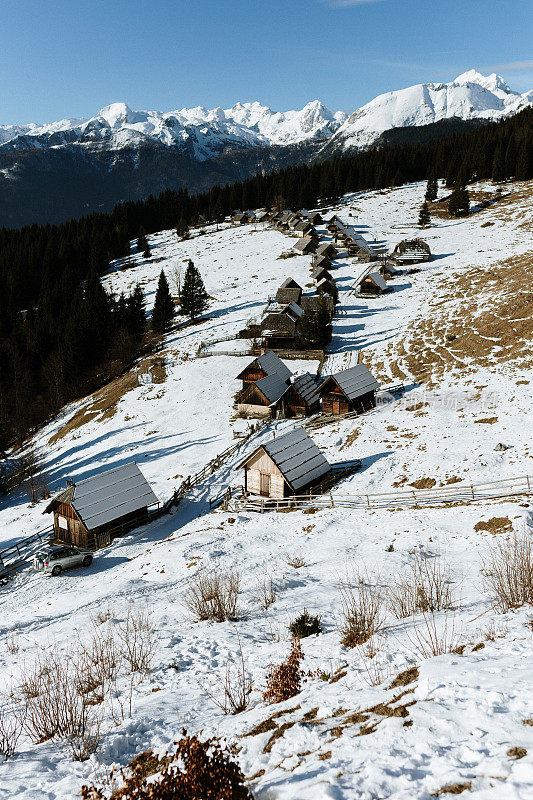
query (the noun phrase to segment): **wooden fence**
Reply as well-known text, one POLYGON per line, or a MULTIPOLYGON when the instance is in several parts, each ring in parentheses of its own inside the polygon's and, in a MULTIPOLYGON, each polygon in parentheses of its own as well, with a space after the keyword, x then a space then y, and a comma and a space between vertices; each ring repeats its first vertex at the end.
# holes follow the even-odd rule
POLYGON ((268 498, 261 498, 244 494, 229 501, 227 505, 228 510, 236 511, 241 510, 258 511, 262 513, 269 511, 282 511, 290 509, 338 507, 359 509, 382 508, 419 507, 463 503, 533 494, 533 476, 524 476, 479 484, 463 483, 423 490, 406 490, 377 494, 316 494, 310 494, 288 497, 281 500, 272 500, 268 498))

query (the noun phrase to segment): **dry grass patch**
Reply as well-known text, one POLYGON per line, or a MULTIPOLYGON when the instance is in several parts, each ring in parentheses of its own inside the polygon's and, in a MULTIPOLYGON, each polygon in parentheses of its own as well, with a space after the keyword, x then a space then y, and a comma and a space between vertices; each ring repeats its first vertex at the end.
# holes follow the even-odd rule
POLYGON ((449 794, 456 795, 463 793, 465 791, 470 791, 472 783, 469 781, 465 782, 457 782, 452 784, 448 784, 442 787, 435 792, 431 793, 431 797, 439 797, 445 794, 449 794))
POLYGON ((416 666, 403 671, 396 676, 391 683, 389 687, 391 689, 408 685, 413 682, 417 680, 419 676, 419 668, 416 666))
POLYGON ((436 484, 436 480, 433 478, 425 477, 417 480, 409 484, 411 487, 418 489, 428 489, 433 488, 436 484))
POLYGON ((510 532, 512 529, 512 522, 507 518, 494 517, 485 522, 481 521, 475 524, 474 529, 476 532, 485 531, 495 534, 510 532))
POLYGON ((165 360, 159 357, 145 359, 133 370, 109 383, 92 394, 85 405, 76 412, 49 440, 49 445, 53 445, 69 434, 96 418, 101 422, 111 418, 115 415, 119 401, 123 398, 125 394, 139 385, 138 374, 151 372, 153 379, 153 383, 163 383, 166 378, 165 360))
POLYGON ((489 549, 482 562, 482 572, 486 590, 493 604, 504 613, 520 606, 533 603, 533 541, 527 533, 522 533, 504 541, 498 539, 489 549))

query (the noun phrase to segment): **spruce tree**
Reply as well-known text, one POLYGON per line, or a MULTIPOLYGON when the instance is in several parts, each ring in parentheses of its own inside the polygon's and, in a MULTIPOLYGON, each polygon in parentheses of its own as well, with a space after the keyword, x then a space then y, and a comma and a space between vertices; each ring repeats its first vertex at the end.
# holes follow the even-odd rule
POLYGON ((420 209, 419 213, 418 224, 421 228, 429 227, 431 224, 431 219, 429 210, 427 202, 424 202, 420 209))
POLYGON ((128 330, 137 342, 140 342, 144 335, 146 326, 145 301, 143 292, 141 286, 137 283, 133 292, 127 300, 127 324, 128 330))
POLYGON ((208 308, 208 295, 199 271, 191 260, 189 260, 181 288, 180 299, 180 312, 193 320, 208 308))
POLYGON ((189 228, 186 219, 182 216, 179 221, 176 227, 176 234, 180 239, 185 240, 189 238, 189 228))
POLYGON ((163 269, 160 274, 152 315, 152 329, 155 334, 164 334, 169 328, 174 315, 174 306, 170 292, 168 283, 163 269))
POLYGON ((150 258, 151 253, 148 241, 144 229, 141 229, 137 241, 137 249, 143 253, 144 258, 150 258))
POLYGON ((433 177, 428 179, 426 189, 425 195, 425 199, 427 202, 431 202, 437 199, 438 191, 437 179, 433 177))
POLYGON ((457 217, 468 215, 470 208, 470 202, 468 190, 464 186, 458 185, 451 194, 448 206, 448 210, 450 214, 457 217))

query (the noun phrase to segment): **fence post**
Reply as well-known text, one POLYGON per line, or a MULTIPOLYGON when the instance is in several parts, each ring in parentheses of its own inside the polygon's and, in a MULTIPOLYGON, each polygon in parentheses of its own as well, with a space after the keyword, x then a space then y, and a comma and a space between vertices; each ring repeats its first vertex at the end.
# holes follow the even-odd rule
POLYGON ((331 508, 335 507, 334 506, 334 503, 332 491, 331 493, 330 491, 331 508))
POLYGON ((475 499, 475 493, 474 486, 472 483, 471 488, 472 494, 472 498, 475 499))
POLYGON ((530 480, 529 476, 526 476, 527 483, 528 489, 529 492, 531 489, 530 484, 530 480))

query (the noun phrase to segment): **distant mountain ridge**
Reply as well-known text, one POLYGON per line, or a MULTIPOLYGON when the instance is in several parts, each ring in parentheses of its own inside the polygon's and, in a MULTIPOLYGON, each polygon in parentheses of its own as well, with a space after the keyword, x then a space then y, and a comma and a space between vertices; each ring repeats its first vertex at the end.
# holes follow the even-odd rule
POLYGON ((383 94, 350 114, 330 110, 316 99, 297 111, 276 112, 257 102, 238 103, 230 109, 198 107, 169 112, 131 110, 125 103, 114 103, 103 108, 91 119, 67 119, 48 124, 0 125, 0 225, 17 226, 33 222, 56 222, 97 209, 108 210, 118 201, 142 197, 170 188, 187 187, 190 191, 204 190, 215 184, 248 178, 255 173, 394 141, 403 141, 420 136, 414 130, 446 122, 456 125, 495 120, 518 112, 533 102, 533 91, 520 94, 511 90, 499 75, 484 76, 472 69, 448 83, 426 83, 383 94))

